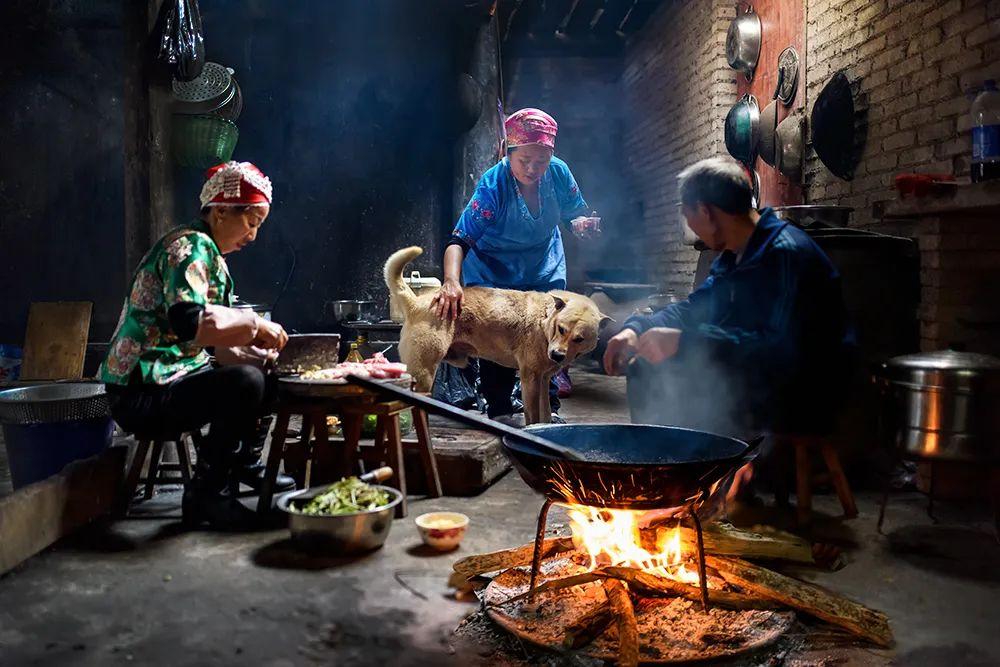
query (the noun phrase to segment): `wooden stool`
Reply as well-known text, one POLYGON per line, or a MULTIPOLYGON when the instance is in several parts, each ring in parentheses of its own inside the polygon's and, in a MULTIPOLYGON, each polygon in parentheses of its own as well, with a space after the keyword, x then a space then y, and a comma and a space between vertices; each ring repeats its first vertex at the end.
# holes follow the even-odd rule
POLYGON ((794 447, 796 475, 797 517, 799 525, 806 525, 810 522, 812 505, 812 483, 811 450, 818 446, 843 509, 845 518, 854 518, 859 514, 848 482, 842 467, 835 445, 828 437, 811 435, 775 434, 776 444, 780 446, 788 445, 794 447))
POLYGON ((155 486, 189 482, 192 472, 187 441, 187 434, 135 434, 137 446, 127 473, 119 502, 119 515, 124 516, 133 500, 140 482, 145 484, 143 500, 152 498, 155 486), (178 463, 163 462, 164 446, 169 443, 173 445, 177 456, 178 463), (142 471, 148 455, 149 461, 146 477, 142 477, 142 471), (177 472, 179 476, 166 476, 167 472, 177 472))
MULTIPOLYGON (((407 516, 407 489, 403 443, 399 415, 409 409, 409 405, 401 401, 377 402, 373 405, 346 405, 342 415, 346 422, 344 430, 346 449, 355 458, 360 455, 359 444, 361 421, 366 414, 376 414, 376 424, 375 443, 376 455, 384 455, 387 464, 393 469, 398 488, 403 496, 402 502, 397 506, 396 513, 397 518, 407 516), (348 431, 348 423, 352 429, 348 431)), ((432 449, 427 417, 424 411, 412 407, 414 429, 417 436, 417 447, 421 459, 429 496, 437 498, 443 495, 435 457, 432 449)))
MULTIPOLYGON (((268 512, 273 498, 274 484, 280 465, 284 459, 286 473, 293 477, 300 488, 307 488, 335 481, 345 475, 354 474, 360 457, 360 443, 364 415, 376 414, 376 446, 385 451, 388 464, 393 468, 397 487, 404 498, 395 511, 398 518, 407 515, 407 486, 399 414, 410 408, 407 404, 397 401, 377 401, 368 396, 297 403, 286 403, 279 406, 267 460, 266 473, 258 503, 258 512, 268 512), (331 446, 327 417, 334 414, 340 415, 344 443, 338 452, 331 446), (293 414, 303 415, 299 443, 286 443, 289 421, 293 414)), ((419 450, 431 497, 439 497, 443 494, 432 446, 426 414, 413 408, 414 422, 419 450)))

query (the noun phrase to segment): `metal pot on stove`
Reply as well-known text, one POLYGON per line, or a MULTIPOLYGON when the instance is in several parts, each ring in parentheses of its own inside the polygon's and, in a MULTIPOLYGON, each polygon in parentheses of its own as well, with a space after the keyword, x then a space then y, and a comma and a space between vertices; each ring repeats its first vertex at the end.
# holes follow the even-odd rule
POLYGON ((888 409, 894 444, 904 456, 924 460, 937 460, 988 463, 1000 463, 1000 359, 988 355, 953 351, 948 350, 902 356, 891 359, 882 366, 880 380, 888 398, 888 409))

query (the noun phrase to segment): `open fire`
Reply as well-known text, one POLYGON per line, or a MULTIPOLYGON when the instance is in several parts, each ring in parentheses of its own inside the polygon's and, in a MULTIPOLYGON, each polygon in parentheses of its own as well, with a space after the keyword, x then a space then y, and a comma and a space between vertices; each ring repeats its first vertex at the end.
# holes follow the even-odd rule
POLYGON ((653 531, 655 544, 649 544, 649 539, 644 539, 640 526, 643 512, 600 508, 580 505, 567 505, 574 546, 590 558, 589 570, 610 566, 628 567, 642 570, 650 574, 668 578, 695 586, 699 584, 698 572, 685 566, 679 525, 672 531, 653 531))

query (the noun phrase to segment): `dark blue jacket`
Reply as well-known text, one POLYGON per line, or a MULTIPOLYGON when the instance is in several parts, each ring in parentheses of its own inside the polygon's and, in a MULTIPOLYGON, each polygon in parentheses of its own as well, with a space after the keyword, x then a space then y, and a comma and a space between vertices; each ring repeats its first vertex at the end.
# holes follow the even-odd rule
POLYGON ((687 299, 648 316, 633 316, 624 325, 640 334, 652 327, 670 327, 682 330, 677 363, 689 359, 718 364, 732 380, 732 390, 746 392, 746 406, 757 412, 755 421, 771 427, 793 430, 810 429, 829 419, 848 372, 850 334, 837 269, 812 239, 803 231, 778 218, 772 210, 765 208, 738 264, 735 252, 724 251, 713 263, 709 277, 687 299))

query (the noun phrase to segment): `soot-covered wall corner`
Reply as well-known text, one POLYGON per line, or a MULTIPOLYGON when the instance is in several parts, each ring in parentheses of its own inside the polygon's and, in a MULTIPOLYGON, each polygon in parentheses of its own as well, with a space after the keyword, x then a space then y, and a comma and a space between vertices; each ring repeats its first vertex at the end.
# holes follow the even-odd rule
MULTIPOLYGON (((392 1, 290 3, 283 0, 218 0, 201 6, 207 59, 233 68, 244 95, 244 109, 237 123, 241 135, 233 159, 256 162, 274 183, 274 206, 255 244, 230 258, 229 264, 242 300, 268 303, 276 299, 295 257, 295 271, 275 310, 275 318, 298 331, 327 329, 332 323, 323 306, 328 299, 387 298, 381 275, 384 261, 392 251, 409 244, 422 245, 427 253, 417 268, 436 269, 442 243, 453 221, 451 201, 457 64, 455 49, 456 3, 392 1)), ((174 176, 178 215, 195 215, 202 176, 199 170, 179 169, 174 176)))

